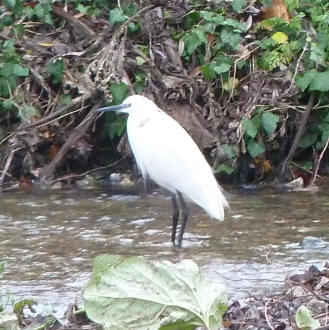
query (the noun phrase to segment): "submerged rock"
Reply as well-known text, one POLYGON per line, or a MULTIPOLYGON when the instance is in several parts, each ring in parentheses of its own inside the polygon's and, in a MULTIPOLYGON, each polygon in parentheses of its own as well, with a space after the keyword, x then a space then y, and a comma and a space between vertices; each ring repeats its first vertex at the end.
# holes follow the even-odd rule
POLYGON ((3 312, 1 313, 0 314, 0 329, 3 330, 19 330, 18 321, 16 314, 12 313, 7 313, 3 312))

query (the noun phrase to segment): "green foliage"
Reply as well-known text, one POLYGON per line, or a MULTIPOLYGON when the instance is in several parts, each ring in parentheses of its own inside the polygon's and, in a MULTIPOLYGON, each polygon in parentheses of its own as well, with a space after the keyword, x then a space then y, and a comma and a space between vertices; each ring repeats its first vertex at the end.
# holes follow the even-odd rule
POLYGON ((67 105, 71 103, 72 99, 71 95, 67 94, 60 94, 58 98, 58 104, 61 105, 67 105))
POLYGON ((229 175, 230 175, 234 172, 234 168, 231 165, 227 164, 221 164, 217 167, 216 172, 221 173, 225 173, 229 175))
POLYGON ((248 152, 252 158, 254 158, 261 154, 265 152, 265 147, 263 142, 259 142, 253 139, 250 139, 247 144, 247 148, 248 152))
POLYGON ((319 91, 324 92, 329 91, 329 70, 322 72, 317 72, 317 71, 313 69, 303 74, 299 74, 296 78, 296 83, 299 88, 303 91, 305 91, 308 87, 310 91, 319 91))
POLYGON ((94 5, 93 4, 89 5, 85 5, 81 3, 76 6, 76 10, 77 10, 82 13, 88 15, 97 17, 101 15, 102 12, 100 8, 98 8, 94 5))
POLYGON ((260 57, 258 63, 262 69, 270 71, 277 67, 281 65, 288 65, 294 58, 295 53, 301 50, 301 44, 297 41, 293 41, 289 42, 287 38, 286 40, 287 35, 280 31, 278 31, 269 38, 264 40, 261 47, 264 51, 263 56, 260 57))
MULTIPOLYGON (((112 10, 110 10, 109 15, 109 21, 114 24, 120 24, 124 22, 130 17, 134 15, 137 11, 137 7, 134 3, 125 7, 121 10, 121 9, 117 7, 112 10)), ((130 32, 134 32, 138 30, 139 28, 139 23, 136 23, 132 22, 128 24, 129 30, 130 32)))
MULTIPOLYGON (((111 140, 116 137, 121 136, 125 128, 126 122, 125 118, 109 112, 105 114, 106 118, 105 123, 104 130, 111 140)), ((124 83, 113 83, 109 89, 112 95, 113 99, 112 104, 114 105, 119 104, 123 102, 127 95, 129 90, 128 86, 124 83)))
POLYGON ((24 14, 30 19, 42 22, 53 26, 53 22, 51 10, 51 3, 53 3, 49 0, 46 0, 41 2, 34 6, 26 6, 22 8, 23 14, 24 14))
POLYGON ((128 90, 128 86, 124 83, 123 82, 119 83, 113 83, 110 87, 109 89, 113 97, 113 103, 114 105, 122 103, 124 99, 125 99, 129 89, 128 90))
POLYGON ((244 7, 246 7, 247 3, 246 4, 246 0, 233 0, 232 3, 232 7, 237 13, 241 13, 242 12, 244 7))
POLYGON ((299 147, 303 148, 307 148, 313 146, 318 150, 322 149, 325 145, 329 137, 329 107, 325 108, 320 111, 317 111, 314 115, 314 119, 312 123, 308 127, 306 131, 300 140, 299 147))
POLYGON ((134 90, 136 94, 141 94, 145 87, 148 79, 146 74, 141 72, 140 73, 136 73, 134 79, 134 85, 133 83, 134 90))
POLYGON ((61 81, 65 68, 64 60, 62 59, 57 59, 53 61, 48 63, 46 67, 46 71, 48 74, 52 79, 52 83, 55 84, 59 84, 61 81))
POLYGON ((209 330, 221 328, 222 317, 227 308, 227 298, 224 288, 220 285, 211 282, 204 277, 195 263, 190 260, 184 260, 176 264, 166 261, 148 261, 142 257, 123 257, 115 255, 103 255, 94 259, 92 279, 83 291, 84 304, 87 315, 92 321, 102 324, 105 329, 166 329, 194 329, 199 326, 209 330))
POLYGON ((254 116, 250 119, 246 118, 242 120, 242 125, 245 131, 244 138, 246 142, 247 146, 247 150, 251 157, 254 158, 261 154, 265 152, 265 146, 263 140, 267 136, 271 136, 275 131, 277 127, 279 120, 278 116, 270 112, 265 112, 266 108, 262 107, 257 110, 254 116))
POLYGON ((260 30, 271 29, 271 37, 264 39, 261 43, 262 52, 257 63, 264 69, 270 71, 281 65, 291 66, 292 73, 298 57, 300 57, 299 69, 303 67, 306 68, 302 72, 297 75, 296 80, 297 85, 303 93, 305 90, 325 92, 329 91, 329 75, 327 70, 327 65, 329 58, 329 29, 328 25, 329 19, 329 2, 320 0, 312 0, 310 6, 310 2, 305 0, 290 0, 286 2, 290 10, 294 10, 296 13, 289 23, 279 18, 272 18, 262 21, 258 28, 260 30), (302 20, 308 19, 312 29, 306 32, 302 24, 302 20), (277 38, 272 38, 279 33, 285 34, 288 38, 280 43, 277 38), (301 53, 304 48, 303 57, 301 53))
POLYGON ((319 328, 321 326, 319 321, 314 319, 311 314, 311 312, 308 308, 303 305, 299 307, 296 313, 296 324, 299 329, 307 330, 311 330, 319 328))
MULTIPOLYGON (((26 77, 29 72, 28 68, 24 67, 21 63, 21 58, 16 52, 14 45, 16 39, 10 39, 5 41, 0 41, 0 97, 4 98, 8 98, 12 95, 12 91, 16 89, 18 82, 21 77, 26 77)), ((8 108, 8 104, 5 104, 5 107, 8 108)))
POLYGON ((18 110, 20 118, 25 121, 31 122, 30 121, 31 119, 38 114, 38 110, 32 105, 24 104, 21 106, 20 106, 18 110))
POLYGON ((262 126, 268 135, 270 135, 273 133, 277 126, 277 124, 279 121, 279 117, 270 112, 263 112, 261 116, 261 120, 262 126))
MULTIPOLYGON (((206 79, 215 79, 217 75, 224 74, 227 79, 233 60, 229 57, 222 54, 229 54, 238 49, 238 46, 242 39, 242 35, 245 31, 245 25, 237 20, 232 18, 220 11, 211 11, 202 10, 190 12, 185 18, 184 23, 185 30, 181 39, 184 43, 184 50, 182 56, 188 62, 192 55, 196 54, 201 65, 202 65, 201 72, 206 79), (208 56, 209 61, 205 62, 205 56, 208 51, 212 51, 210 57, 208 56)), ((244 0, 237 0, 231 5, 238 11, 242 10, 245 3, 244 0)))

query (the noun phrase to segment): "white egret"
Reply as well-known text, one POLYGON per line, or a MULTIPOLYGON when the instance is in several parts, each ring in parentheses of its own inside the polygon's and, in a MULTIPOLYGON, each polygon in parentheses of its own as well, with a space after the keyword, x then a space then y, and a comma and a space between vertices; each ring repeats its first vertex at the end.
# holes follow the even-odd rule
POLYGON ((171 241, 175 244, 177 226, 179 218, 179 209, 176 197, 178 197, 182 210, 182 221, 177 243, 181 245, 188 216, 188 210, 183 197, 188 198, 202 208, 213 218, 220 220, 224 220, 224 208, 229 207, 220 187, 216 180, 208 163, 194 141, 181 125, 159 108, 149 99, 142 96, 134 95, 126 98, 122 104, 101 108, 96 111, 115 111, 128 114, 127 131, 129 142, 138 166, 144 178, 149 177, 158 185, 168 190, 172 195, 173 214, 172 219, 172 232, 171 241))

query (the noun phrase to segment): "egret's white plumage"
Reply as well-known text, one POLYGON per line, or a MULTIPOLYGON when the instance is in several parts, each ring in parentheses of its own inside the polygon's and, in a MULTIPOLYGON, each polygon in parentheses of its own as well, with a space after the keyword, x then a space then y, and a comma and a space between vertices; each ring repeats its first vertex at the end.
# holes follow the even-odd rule
MULTIPOLYGON (((228 207, 228 204, 219 185, 216 180, 208 163, 194 141, 180 124, 155 105, 152 101, 147 98, 142 96, 134 95, 127 98, 119 108, 119 112, 128 113, 127 130, 129 141, 138 166, 142 173, 143 177, 149 176, 154 182, 175 194, 179 192, 202 208, 212 217, 219 220, 223 220, 224 216, 224 208, 228 207)), ((112 107, 100 109, 106 111, 112 107)))
POLYGON ((209 165, 194 141, 181 125, 159 108, 150 100, 141 96, 130 96, 122 103, 127 104, 131 104, 131 107, 125 109, 129 114, 127 124, 128 139, 137 163, 144 177, 148 176, 156 183, 173 193, 180 192, 201 207, 212 217, 221 220, 224 218, 224 207, 228 207, 227 202, 215 178, 209 165))

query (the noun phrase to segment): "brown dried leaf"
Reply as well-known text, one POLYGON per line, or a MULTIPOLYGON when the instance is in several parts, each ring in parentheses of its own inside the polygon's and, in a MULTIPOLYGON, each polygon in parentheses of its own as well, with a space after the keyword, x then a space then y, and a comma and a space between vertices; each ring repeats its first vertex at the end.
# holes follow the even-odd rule
POLYGON ((265 19, 276 17, 281 18, 287 21, 288 23, 290 20, 290 15, 287 7, 284 1, 285 0, 273 0, 272 5, 272 6, 263 10, 262 14, 262 18, 265 19))

